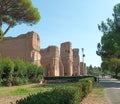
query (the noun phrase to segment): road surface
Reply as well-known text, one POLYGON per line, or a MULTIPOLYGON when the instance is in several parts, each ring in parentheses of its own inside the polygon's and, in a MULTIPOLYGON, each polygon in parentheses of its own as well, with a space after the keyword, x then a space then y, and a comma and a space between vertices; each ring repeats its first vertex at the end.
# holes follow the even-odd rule
POLYGON ((104 77, 106 78, 100 78, 100 82, 105 88, 105 93, 109 100, 110 104, 120 104, 120 81, 116 79, 111 78, 107 76, 104 77))

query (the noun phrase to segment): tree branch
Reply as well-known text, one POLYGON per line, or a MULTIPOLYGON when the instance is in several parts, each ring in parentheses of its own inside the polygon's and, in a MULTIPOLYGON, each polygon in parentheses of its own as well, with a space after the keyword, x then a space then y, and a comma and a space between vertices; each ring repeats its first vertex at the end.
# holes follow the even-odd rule
POLYGON ((6 34, 11 27, 11 24, 9 24, 9 25, 3 34, 3 36, 6 34))

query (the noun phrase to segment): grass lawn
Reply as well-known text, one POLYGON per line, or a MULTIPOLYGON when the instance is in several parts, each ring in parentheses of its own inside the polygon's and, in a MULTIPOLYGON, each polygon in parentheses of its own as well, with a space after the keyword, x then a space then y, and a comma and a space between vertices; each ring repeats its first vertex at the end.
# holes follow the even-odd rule
POLYGON ((58 84, 44 85, 34 84, 31 84, 27 85, 16 86, 8 87, 0 87, 0 104, 11 104, 12 101, 12 104, 17 104, 15 103, 17 99, 18 100, 22 98, 26 97, 31 94, 35 94, 39 92, 49 91, 50 90, 54 87, 58 86, 71 85, 69 84, 58 84))
POLYGON ((51 86, 47 87, 49 86, 41 86, 37 84, 30 84, 28 85, 17 86, 9 87, 0 87, 0 99, 4 97, 11 96, 26 96, 30 94, 34 94, 39 92, 43 92, 51 89, 53 87, 51 86))
MULTIPOLYGON (((63 84, 58 84, 46 85, 42 85, 42 86, 38 84, 31 84, 27 85, 18 86, 8 87, 0 87, 0 104, 3 103, 1 104, 11 104, 7 102, 14 102, 14 103, 12 104, 15 104, 15 100, 16 101, 18 99, 28 96, 30 94, 35 94, 39 92, 43 92, 49 90, 50 90, 54 87, 59 85, 60 86, 65 85, 63 84), (6 103, 5 102, 6 99, 6 103)), ((99 84, 98 83, 96 84, 95 85, 91 93, 83 100, 81 104, 87 104, 89 101, 89 104, 98 104, 99 101, 99 104, 108 104, 108 103, 105 96, 104 91, 104 87, 103 87, 99 84)))
POLYGON ((100 97, 104 97, 104 87, 98 83, 96 83, 94 87, 92 92, 97 96, 100 97))

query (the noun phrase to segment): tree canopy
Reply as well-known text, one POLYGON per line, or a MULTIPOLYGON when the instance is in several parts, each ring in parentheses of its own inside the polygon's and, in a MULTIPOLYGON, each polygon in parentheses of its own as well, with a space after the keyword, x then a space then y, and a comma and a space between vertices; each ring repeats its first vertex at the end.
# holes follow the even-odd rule
POLYGON ((101 56, 102 60, 102 62, 101 66, 105 69, 109 69, 115 72, 116 75, 116 77, 120 67, 120 4, 118 4, 114 6, 113 11, 113 15, 112 13, 113 19, 108 18, 106 23, 102 21, 100 25, 98 25, 98 29, 103 33, 103 35, 101 39, 101 41, 102 42, 98 43, 97 48, 98 50, 96 51, 97 55, 101 56))
POLYGON ((98 76, 102 74, 102 71, 101 67, 97 67, 95 65, 94 67, 91 65, 87 67, 88 75, 93 75, 98 76))
POLYGON ((31 0, 0 0, 0 35, 1 37, 5 35, 8 30, 12 27, 14 27, 18 22, 18 24, 25 23, 30 25, 35 24, 40 20, 40 15, 36 7, 35 9, 32 4, 31 0), (8 26, 4 32, 2 30, 2 26, 3 24, 7 24, 8 26))

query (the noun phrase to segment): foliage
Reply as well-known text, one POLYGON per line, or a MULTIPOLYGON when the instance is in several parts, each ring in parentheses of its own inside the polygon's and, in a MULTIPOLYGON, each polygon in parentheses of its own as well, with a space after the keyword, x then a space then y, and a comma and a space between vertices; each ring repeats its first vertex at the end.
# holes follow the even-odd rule
POLYGON ((118 4, 114 6, 113 12, 112 17, 113 15, 113 19, 110 19, 108 18, 106 23, 102 21, 101 25, 98 25, 99 30, 103 33, 103 35, 101 39, 101 41, 102 42, 98 43, 97 47, 98 49, 96 53, 97 53, 97 55, 101 56, 102 60, 103 61, 101 66, 102 66, 103 69, 108 69, 112 70, 113 73, 114 71, 117 77, 117 73, 120 71, 119 69, 120 65, 119 67, 120 61, 119 62, 120 56, 120 34, 119 36, 120 30, 120 4, 118 4))
MULTIPOLYGON (((37 94, 38 92, 42 92, 49 91, 54 87, 52 86, 46 86, 48 85, 44 86, 39 86, 39 84, 38 83, 34 84, 29 84, 17 86, 12 87, 14 86, 8 87, 4 86, 0 86, 0 100, 2 98, 6 98, 8 96, 19 96, 23 98, 23 97, 28 96, 31 94, 37 94)), ((54 86, 56 86, 55 84, 54 86)))
POLYGON ((12 85, 11 81, 12 83, 12 76, 14 68, 14 64, 12 60, 9 58, 5 58, 4 60, 3 58, 2 66, 2 70, 1 68, 2 72, 2 75, 1 76, 3 81, 3 85, 11 86, 12 85))
POLYGON ((0 57, 0 87, 2 84, 2 78, 1 77, 3 72, 2 67, 2 59, 0 57))
POLYGON ((14 61, 9 58, 5 58, 5 59, 0 58, 0 85, 10 86, 13 85, 18 85, 25 84, 31 82, 40 82, 40 81, 43 77, 44 70, 43 67, 35 65, 31 63, 27 63, 20 59, 18 59, 14 60, 14 61), (29 67, 30 66, 32 67, 29 67))
POLYGON ((5 33, 10 29, 8 28, 14 27, 17 23, 21 24, 22 23, 30 24, 31 25, 36 23, 40 20, 40 16, 38 11, 37 9, 33 7, 31 0, 0 0, 0 35, 1 37, 5 35, 5 33), (3 24, 7 24, 8 26, 8 27, 5 32, 2 33, 2 26, 3 24))
POLYGON ((43 69, 45 68, 41 67, 36 66, 38 65, 32 64, 28 64, 27 67, 27 76, 30 82, 38 82, 43 79, 43 75, 44 71, 43 69))
POLYGON ((26 63, 22 60, 18 59, 17 58, 14 62, 15 67, 14 65, 13 79, 13 83, 12 81, 13 85, 15 85, 24 84, 24 80, 28 78, 24 78, 26 77, 27 70, 26 63))
POLYGON ((45 75, 44 79, 47 80, 60 80, 64 79, 62 80, 69 79, 67 80, 73 79, 77 79, 77 80, 89 77, 94 77, 92 76, 53 76, 47 77, 49 76, 46 77, 45 75))
POLYGON ((103 71, 102 70, 100 67, 94 67, 91 65, 87 67, 88 76, 89 75, 93 75, 97 76, 101 75, 103 71))
POLYGON ((53 88, 52 90, 41 93, 36 94, 28 96, 29 97, 20 100, 15 103, 18 104, 42 104, 40 103, 45 104, 49 104, 47 103, 52 104, 80 104, 80 101, 91 91, 93 84, 94 79, 88 78, 86 79, 80 80, 80 82, 75 83, 71 85, 66 85, 58 87, 53 88))
POLYGON ((116 58, 112 58, 108 59, 102 62, 102 64, 101 64, 104 69, 106 68, 109 69, 110 72, 116 76, 117 76, 120 71, 120 59, 116 58))

